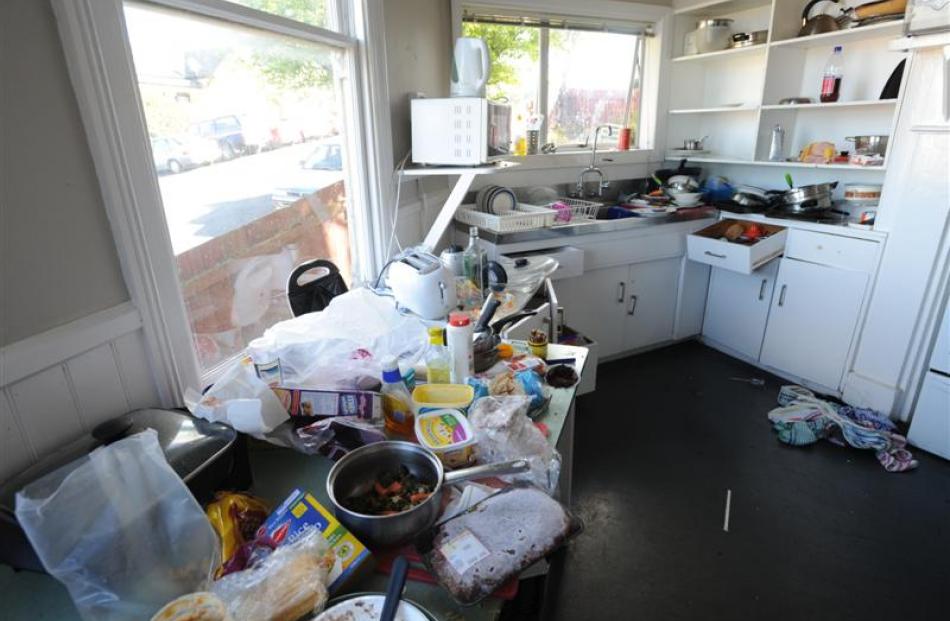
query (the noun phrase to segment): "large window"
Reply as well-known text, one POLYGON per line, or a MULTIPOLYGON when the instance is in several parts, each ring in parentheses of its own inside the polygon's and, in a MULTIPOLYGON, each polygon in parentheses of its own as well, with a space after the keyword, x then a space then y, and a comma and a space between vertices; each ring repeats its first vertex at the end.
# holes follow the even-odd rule
MULTIPOLYGON (((490 98, 509 101, 513 109, 513 136, 524 135, 526 127, 541 120, 541 143, 552 143, 561 151, 587 147, 594 128, 606 124, 618 129, 628 126, 632 131, 631 148, 637 147, 640 131, 641 93, 645 46, 645 37, 649 35, 649 26, 644 24, 598 24, 563 18, 507 15, 465 7, 461 32, 465 36, 484 38, 490 50, 492 68, 487 93, 490 98)), ((615 145, 619 132, 615 131, 612 138, 602 139, 605 146, 615 145)))
MULTIPOLYGON (((328 258, 337 264, 349 282, 351 273, 350 215, 353 207, 347 170, 346 100, 341 90, 347 67, 347 48, 148 3, 125 2, 125 19, 171 246, 200 369, 203 374, 243 351, 246 344, 275 322, 291 317, 286 297, 287 277, 295 265, 312 258, 328 258)), ((317 0, 240 0, 240 4, 317 26, 329 26, 332 20, 325 3, 317 0)))

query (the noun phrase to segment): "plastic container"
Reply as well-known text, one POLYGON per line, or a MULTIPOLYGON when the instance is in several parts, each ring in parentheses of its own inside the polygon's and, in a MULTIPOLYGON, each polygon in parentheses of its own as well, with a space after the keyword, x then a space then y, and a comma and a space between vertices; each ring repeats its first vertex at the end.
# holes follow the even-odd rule
POLYGON ((839 45, 834 47, 834 51, 827 61, 823 72, 820 93, 820 102, 827 103, 837 102, 840 96, 840 89, 843 76, 842 63, 843 65, 843 47, 839 45))
POLYGON ((381 391, 383 398, 384 423, 387 432, 409 438, 414 435, 414 415, 411 395, 405 384, 396 359, 390 356, 382 359, 383 375, 382 374, 383 384, 381 391))
POLYGON ((846 184, 844 190, 843 198, 851 206, 877 206, 880 201, 883 186, 880 184, 846 184))
POLYGON ((452 312, 449 318, 449 323, 446 329, 446 340, 449 350, 451 361, 451 381, 455 384, 464 384, 469 376, 473 376, 473 340, 474 328, 470 316, 463 312, 452 312))
POLYGON ((473 401, 475 393, 472 386, 463 384, 427 384, 416 387, 412 394, 412 403, 414 412, 418 414, 445 409, 453 409, 465 412, 473 401))
POLYGON ((475 207, 466 205, 460 206, 455 215, 455 220, 495 233, 507 233, 552 227, 557 212, 553 209, 527 204, 519 203, 513 212, 501 216, 477 211, 475 207))
POLYGON ((418 415, 415 420, 415 433, 417 441, 423 446, 434 452, 446 466, 452 468, 463 467, 474 463, 474 455, 475 443, 474 433, 468 420, 460 411, 452 409, 441 409, 418 415))

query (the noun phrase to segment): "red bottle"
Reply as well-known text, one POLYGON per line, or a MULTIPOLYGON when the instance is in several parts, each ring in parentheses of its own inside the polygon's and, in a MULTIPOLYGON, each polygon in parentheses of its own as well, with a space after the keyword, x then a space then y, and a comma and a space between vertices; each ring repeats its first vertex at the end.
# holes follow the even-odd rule
POLYGON ((835 46, 834 51, 827 62, 823 73, 820 96, 820 101, 824 103, 837 102, 840 96, 840 88, 843 75, 842 66, 842 46, 835 46))

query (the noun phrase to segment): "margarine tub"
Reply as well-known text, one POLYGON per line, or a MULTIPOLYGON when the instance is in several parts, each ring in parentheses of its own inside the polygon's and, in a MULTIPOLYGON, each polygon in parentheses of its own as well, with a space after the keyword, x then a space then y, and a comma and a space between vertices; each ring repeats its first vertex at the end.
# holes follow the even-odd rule
POLYGON ((447 409, 466 411, 474 398, 475 393, 473 387, 465 384, 426 384, 417 386, 412 392, 413 408, 416 415, 431 411, 447 409))
POLYGON ((415 435, 420 444, 434 452, 446 466, 451 468, 466 466, 474 462, 474 454, 475 442, 473 430, 464 414, 458 410, 448 409, 427 412, 417 415, 415 421, 415 435))

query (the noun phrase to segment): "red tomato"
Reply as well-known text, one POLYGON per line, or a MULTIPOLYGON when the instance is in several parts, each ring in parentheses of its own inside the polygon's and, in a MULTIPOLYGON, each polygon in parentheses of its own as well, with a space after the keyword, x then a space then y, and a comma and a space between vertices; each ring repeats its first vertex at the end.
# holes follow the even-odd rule
POLYGON ((745 228, 744 232, 744 236, 750 240, 757 240, 764 235, 764 231, 760 226, 756 224, 752 224, 745 228))

